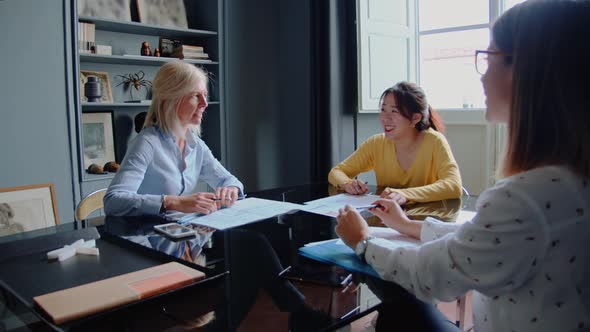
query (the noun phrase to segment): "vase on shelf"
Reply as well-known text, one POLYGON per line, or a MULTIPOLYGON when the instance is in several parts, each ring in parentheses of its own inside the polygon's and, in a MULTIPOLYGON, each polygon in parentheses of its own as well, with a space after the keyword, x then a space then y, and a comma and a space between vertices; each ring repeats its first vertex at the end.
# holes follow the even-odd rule
POLYGON ((87 81, 85 84, 84 89, 85 95, 87 98, 89 103, 90 102, 99 102, 101 101, 102 93, 102 88, 100 80, 97 76, 91 76, 88 76, 87 81))

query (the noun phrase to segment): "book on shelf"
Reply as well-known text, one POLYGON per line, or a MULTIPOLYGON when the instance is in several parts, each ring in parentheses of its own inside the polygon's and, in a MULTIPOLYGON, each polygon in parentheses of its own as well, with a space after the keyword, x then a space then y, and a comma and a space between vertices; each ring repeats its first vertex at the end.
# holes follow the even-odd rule
POLYGON ((82 22, 78 22, 78 47, 79 53, 95 53, 95 24, 93 23, 82 22))
POLYGON ((209 58, 207 53, 204 53, 204 49, 202 46, 192 45, 183 44, 180 40, 165 38, 161 37, 159 41, 159 46, 162 57, 173 57, 183 59, 183 58, 196 59, 207 59, 209 58))
POLYGON ((179 46, 178 46, 174 49, 176 50, 180 49, 181 51, 188 52, 204 52, 204 48, 202 46, 186 45, 181 45, 179 46))
POLYGON ((203 59, 208 60, 209 58, 207 53, 199 52, 176 51, 175 51, 172 56, 175 57, 182 59, 203 59))

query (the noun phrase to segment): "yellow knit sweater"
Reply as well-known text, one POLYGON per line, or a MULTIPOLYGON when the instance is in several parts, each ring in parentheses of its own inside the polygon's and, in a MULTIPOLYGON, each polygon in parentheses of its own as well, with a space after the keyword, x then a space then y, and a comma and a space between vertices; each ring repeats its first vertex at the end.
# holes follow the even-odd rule
POLYGON ((410 202, 427 202, 460 197, 462 185, 459 169, 448 143, 444 135, 432 129, 428 129, 419 148, 415 159, 407 171, 402 170, 398 162, 396 151, 395 142, 387 139, 384 134, 377 134, 368 139, 350 156, 331 170, 328 177, 329 182, 335 186, 348 183, 360 173, 374 170, 378 186, 390 188, 404 196, 410 202))

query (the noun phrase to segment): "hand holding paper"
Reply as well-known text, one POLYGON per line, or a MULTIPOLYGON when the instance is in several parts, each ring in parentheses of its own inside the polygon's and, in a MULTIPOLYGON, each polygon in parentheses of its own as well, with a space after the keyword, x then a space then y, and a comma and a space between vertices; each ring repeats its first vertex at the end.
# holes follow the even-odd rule
POLYGON ((337 217, 338 223, 335 229, 336 232, 345 243, 354 250, 358 242, 369 237, 369 228, 367 223, 355 209, 349 205, 346 205, 345 208, 341 208, 337 217))

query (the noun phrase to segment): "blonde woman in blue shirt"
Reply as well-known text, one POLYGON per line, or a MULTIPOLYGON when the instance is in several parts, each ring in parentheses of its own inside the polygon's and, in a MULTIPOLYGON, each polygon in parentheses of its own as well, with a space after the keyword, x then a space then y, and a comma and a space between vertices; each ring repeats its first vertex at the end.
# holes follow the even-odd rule
POLYGON ((110 185, 104 199, 104 208, 107 215, 155 215, 166 211, 193 212, 208 214, 216 211, 221 205, 231 206, 243 192, 243 184, 223 167, 200 137, 200 126, 207 104, 207 93, 208 79, 203 70, 187 63, 176 61, 162 65, 153 81, 152 102, 143 129, 131 143, 119 170, 110 185), (198 179, 204 181, 217 190, 213 193, 196 191, 198 179))

